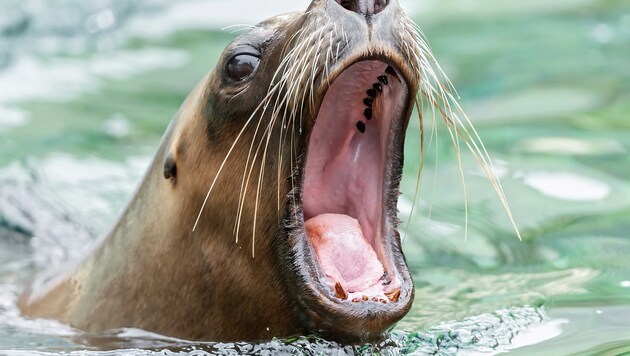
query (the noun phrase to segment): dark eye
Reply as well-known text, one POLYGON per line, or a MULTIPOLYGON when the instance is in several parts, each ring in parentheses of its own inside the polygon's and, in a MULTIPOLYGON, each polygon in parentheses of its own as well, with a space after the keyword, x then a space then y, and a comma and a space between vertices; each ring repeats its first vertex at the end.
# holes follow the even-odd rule
POLYGON ((258 66, 260 62, 260 58, 253 55, 247 54, 241 54, 233 57, 229 62, 227 66, 227 74, 229 78, 235 81, 241 81, 247 78, 255 71, 258 66))

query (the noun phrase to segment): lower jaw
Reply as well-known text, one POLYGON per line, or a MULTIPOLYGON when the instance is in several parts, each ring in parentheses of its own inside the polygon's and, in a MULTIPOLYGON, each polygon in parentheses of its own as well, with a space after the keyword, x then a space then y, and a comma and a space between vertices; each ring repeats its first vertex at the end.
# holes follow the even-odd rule
MULTIPOLYGON (((347 343, 377 342, 383 340, 394 325, 407 314, 412 305, 414 293, 413 283, 399 245, 390 246, 392 258, 389 259, 390 268, 394 269, 399 281, 398 292, 395 297, 397 302, 390 301, 388 296, 384 294, 374 301, 374 296, 366 298, 366 291, 351 293, 343 300, 335 296, 319 266, 316 254, 304 230, 304 221, 301 206, 290 204, 285 219, 286 246, 282 246, 280 256, 285 265, 284 271, 288 287, 298 302, 298 309, 307 328, 307 331, 332 340, 347 343), (383 303, 380 299, 384 299, 388 303, 383 303)), ((391 238, 396 238, 399 234, 393 229, 391 238)), ((300 197, 290 195, 289 202, 300 197)))
POLYGON ((358 221, 347 215, 341 214, 324 214, 305 221, 305 230, 317 258, 312 264, 317 265, 320 284, 325 285, 336 299, 342 301, 350 301, 354 303, 373 302, 385 304, 398 302, 402 282, 396 272, 388 261, 383 262, 385 248, 377 241, 378 246, 374 246, 378 252, 364 239, 358 221), (335 234, 342 236, 341 241, 330 243, 335 234), (340 255, 338 250, 349 250, 340 255), (344 266, 339 259, 347 260, 344 266), (337 268, 337 264, 342 264, 344 268, 337 268), (332 221, 333 227, 325 223, 332 221), (347 232, 352 229, 354 233, 347 232), (348 274, 350 278, 345 278, 348 274), (331 259, 332 255, 335 260, 331 259))

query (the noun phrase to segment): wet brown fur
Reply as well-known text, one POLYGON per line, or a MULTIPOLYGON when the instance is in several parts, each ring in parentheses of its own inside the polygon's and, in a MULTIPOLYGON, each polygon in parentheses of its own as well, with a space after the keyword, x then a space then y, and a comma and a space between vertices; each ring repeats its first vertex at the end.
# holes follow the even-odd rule
MULTIPOLYGON (((86 331, 99 331, 121 327, 136 327, 172 336, 193 339, 231 340, 236 338, 251 340, 271 338, 276 335, 292 335, 304 332, 293 312, 289 312, 294 306, 280 280, 278 267, 273 258, 252 258, 247 240, 236 245, 232 237, 235 211, 225 207, 236 207, 240 182, 243 164, 235 164, 228 168, 202 217, 204 222, 192 233, 192 227, 204 195, 235 134, 224 129, 220 141, 210 142, 204 102, 218 80, 210 77, 195 89, 184 105, 177 119, 167 133, 163 143, 139 190, 115 228, 107 237, 103 246, 67 279, 42 297, 31 301, 26 294, 20 302, 21 311, 30 316, 56 319, 86 331), (174 181, 163 179, 163 163, 170 151, 175 157, 178 175, 174 181)), ((273 236, 277 234, 278 219, 275 213, 260 216, 258 236, 273 236)), ((269 239, 259 239, 256 247, 261 256, 274 256, 269 239)), ((244 234, 252 234, 246 227, 252 225, 253 209, 243 215, 244 234)), ((275 201, 276 191, 263 191, 265 201, 275 201)), ((247 156, 246 144, 235 153, 236 158, 247 156)))

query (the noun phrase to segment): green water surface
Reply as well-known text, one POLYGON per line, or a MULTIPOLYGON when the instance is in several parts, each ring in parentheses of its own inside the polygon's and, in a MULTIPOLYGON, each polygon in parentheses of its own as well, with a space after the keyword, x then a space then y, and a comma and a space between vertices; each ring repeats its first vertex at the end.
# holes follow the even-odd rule
MULTIPOLYGON (((426 150, 422 183, 413 217, 405 219, 406 238, 403 246, 417 286, 414 308, 396 329, 412 332, 427 330, 438 324, 511 307, 540 306, 547 310, 549 329, 532 330, 532 342, 510 352, 524 355, 595 354, 613 355, 630 353, 630 137, 630 2, 621 0, 483 1, 447 0, 412 7, 414 20, 423 28, 439 61, 458 89, 462 103, 494 161, 523 240, 519 241, 497 196, 469 153, 462 154, 466 183, 468 225, 466 234, 464 192, 456 154, 444 125, 438 121, 439 135, 426 150)), ((45 159, 52 154, 67 153, 78 159, 99 158, 122 163, 131 156, 152 155, 170 119, 193 86, 213 67, 220 52, 235 35, 227 31, 188 30, 157 39, 134 39, 124 46, 128 51, 157 48, 184 52, 186 61, 175 68, 162 68, 120 79, 100 78, 98 87, 69 100, 32 100, 18 104, 31 115, 28 124, 0 131, 0 166, 27 159, 45 159), (130 124, 128 133, 117 137, 103 128, 114 118, 123 117, 130 124)), ((406 199, 413 199, 418 168, 418 123, 413 120, 407 138, 405 176, 402 189, 406 199)), ((89 61, 91 53, 68 59, 89 61)), ((122 206, 124 199, 119 197, 116 203, 122 206)))

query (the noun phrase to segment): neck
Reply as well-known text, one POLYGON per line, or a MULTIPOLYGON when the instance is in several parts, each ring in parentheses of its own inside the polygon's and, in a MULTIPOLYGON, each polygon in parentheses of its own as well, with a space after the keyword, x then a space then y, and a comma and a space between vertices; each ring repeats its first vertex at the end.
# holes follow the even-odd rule
MULTIPOLYGON (((215 171, 208 173, 208 166, 217 167, 216 162, 208 163, 204 121, 201 113, 189 108, 202 107, 194 102, 202 96, 198 88, 187 100, 177 118, 171 125, 143 182, 118 222, 99 249, 70 276, 42 298, 22 307, 27 314, 58 319, 82 330, 97 331, 131 326, 171 336, 192 339, 231 340, 236 335, 241 339, 255 340, 302 333, 294 304, 287 295, 271 242, 280 234, 277 214, 267 214, 257 217, 256 259, 251 255, 251 239, 247 238, 236 244, 233 230, 239 194, 240 180, 234 183, 235 172, 228 172, 217 183, 217 188, 208 203, 194 232, 193 227, 209 184, 198 184, 214 177, 215 171), (163 165, 166 156, 175 152, 178 174, 175 181, 164 180, 163 165)), ((241 235, 245 237, 253 236, 253 208, 246 207, 243 213, 241 235)), ((272 194, 267 191, 263 201, 270 201, 276 194, 274 189, 272 194)), ((253 201, 255 195, 249 194, 246 201, 253 201)))

